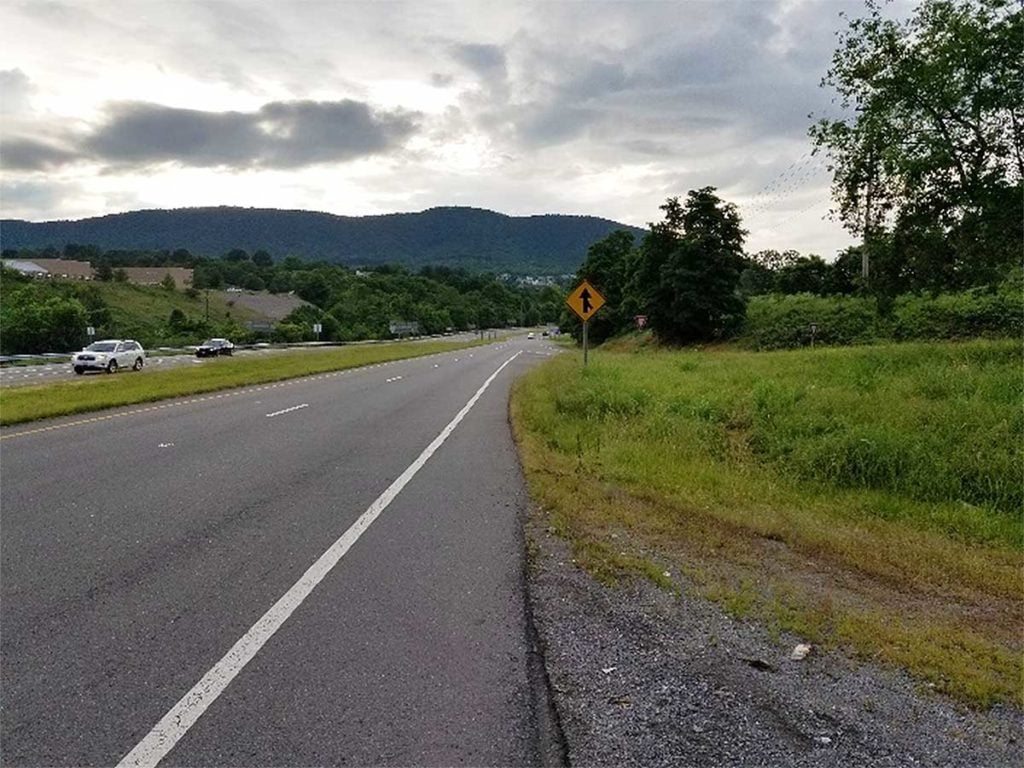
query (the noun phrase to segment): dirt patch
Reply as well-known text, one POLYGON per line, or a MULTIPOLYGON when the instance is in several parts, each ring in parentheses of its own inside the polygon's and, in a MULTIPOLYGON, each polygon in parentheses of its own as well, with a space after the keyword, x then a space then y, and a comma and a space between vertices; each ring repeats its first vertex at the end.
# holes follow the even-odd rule
POLYGON ((297 308, 309 304, 297 296, 288 294, 272 294, 264 292, 252 292, 248 291, 236 292, 221 291, 216 293, 224 302, 234 302, 235 306, 243 307, 259 317, 255 319, 266 319, 276 321, 282 320, 297 308))
MULTIPOLYGON (((702 587, 663 560, 675 590, 660 589, 646 579, 624 579, 616 585, 601 584, 578 566, 566 541, 552 534, 552 519, 537 509, 527 524, 530 600, 554 700, 571 764, 600 766, 739 765, 813 766, 824 765, 896 766, 901 765, 1018 765, 1024 720, 1018 709, 1000 704, 984 712, 969 711, 895 668, 853 660, 846 654, 814 646, 806 659, 791 660, 791 652, 804 638, 785 632, 772 632, 761 622, 734 617, 718 604, 697 596, 702 587)), ((778 554, 775 541, 764 550, 778 554)))

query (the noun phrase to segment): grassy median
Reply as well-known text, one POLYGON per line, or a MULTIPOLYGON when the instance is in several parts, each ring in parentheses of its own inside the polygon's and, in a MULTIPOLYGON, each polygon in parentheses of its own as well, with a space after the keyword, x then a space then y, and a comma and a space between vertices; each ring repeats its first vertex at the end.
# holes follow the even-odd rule
POLYGON ((219 358, 201 366, 173 368, 166 371, 95 376, 37 386, 0 389, 0 425, 9 425, 42 419, 271 382, 482 345, 491 341, 424 341, 424 342, 360 345, 303 350, 259 357, 244 355, 228 358, 219 358))
POLYGON ((599 349, 585 371, 578 355, 565 355, 528 374, 514 389, 512 414, 532 493, 549 513, 550 525, 573 543, 576 560, 602 580, 637 572, 672 587, 664 572, 684 573, 686 588, 721 602, 731 613, 764 621, 772 630, 791 630, 817 643, 903 666, 933 687, 980 706, 1003 700, 1021 703, 1024 539, 1022 470, 1024 466, 1024 353, 1018 341, 916 344, 761 353, 730 350, 666 351, 646 347, 599 349))

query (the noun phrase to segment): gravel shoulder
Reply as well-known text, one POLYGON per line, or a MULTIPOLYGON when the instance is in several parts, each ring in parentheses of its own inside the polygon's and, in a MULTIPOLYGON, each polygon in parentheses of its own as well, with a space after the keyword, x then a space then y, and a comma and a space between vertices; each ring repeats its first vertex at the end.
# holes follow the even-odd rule
POLYGON ((968 711, 897 670, 852 660, 837 652, 821 652, 815 647, 803 661, 789 658, 800 637, 772 637, 754 623, 733 619, 712 602, 691 596, 684 576, 670 574, 678 590, 674 594, 641 579, 610 588, 594 580, 573 563, 568 544, 550 533, 544 512, 534 508, 526 524, 529 599, 554 704, 570 765, 595 766, 765 765, 770 766, 1021 766, 1024 752, 1024 712, 1002 705, 985 712, 968 711))

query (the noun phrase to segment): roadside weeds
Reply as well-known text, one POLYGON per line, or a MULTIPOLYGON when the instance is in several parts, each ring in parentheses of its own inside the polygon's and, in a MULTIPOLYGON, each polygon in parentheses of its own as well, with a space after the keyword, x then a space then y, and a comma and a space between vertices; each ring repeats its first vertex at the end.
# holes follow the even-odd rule
MULTIPOLYGON (((833 520, 810 507, 779 510, 771 504, 788 495, 785 488, 755 499, 744 493, 725 495, 728 503, 745 502, 747 509, 722 508, 700 496, 667 492, 655 483, 626 480, 614 454, 621 445, 578 446, 574 454, 561 449, 546 420, 551 412, 539 413, 537 397, 552 398, 552 380, 567 387, 565 363, 554 376, 538 370, 515 384, 510 414, 532 498, 546 510, 545 527, 570 543, 574 563, 606 586, 638 576, 672 593, 713 601, 734 618, 755 621, 774 637, 791 632, 819 647, 908 670, 925 690, 942 692, 965 704, 982 709, 1001 702, 1019 707, 1024 701, 1021 684, 1023 607, 1020 551, 964 544, 929 530, 882 519, 833 520), (822 518, 814 527, 799 522, 817 515, 822 518)), ((593 427, 629 431, 631 425, 597 424, 593 427)))

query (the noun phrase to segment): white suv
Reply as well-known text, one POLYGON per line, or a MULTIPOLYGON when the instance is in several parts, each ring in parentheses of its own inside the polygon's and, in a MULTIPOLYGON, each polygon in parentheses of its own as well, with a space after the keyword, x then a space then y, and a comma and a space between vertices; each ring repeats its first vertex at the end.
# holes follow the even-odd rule
POLYGON ((141 370, 145 361, 145 352, 139 343, 133 340, 115 340, 99 340, 87 346, 80 352, 74 354, 71 359, 71 364, 76 374, 82 374, 87 370, 104 370, 109 373, 114 373, 120 368, 130 367, 134 370, 141 370))

